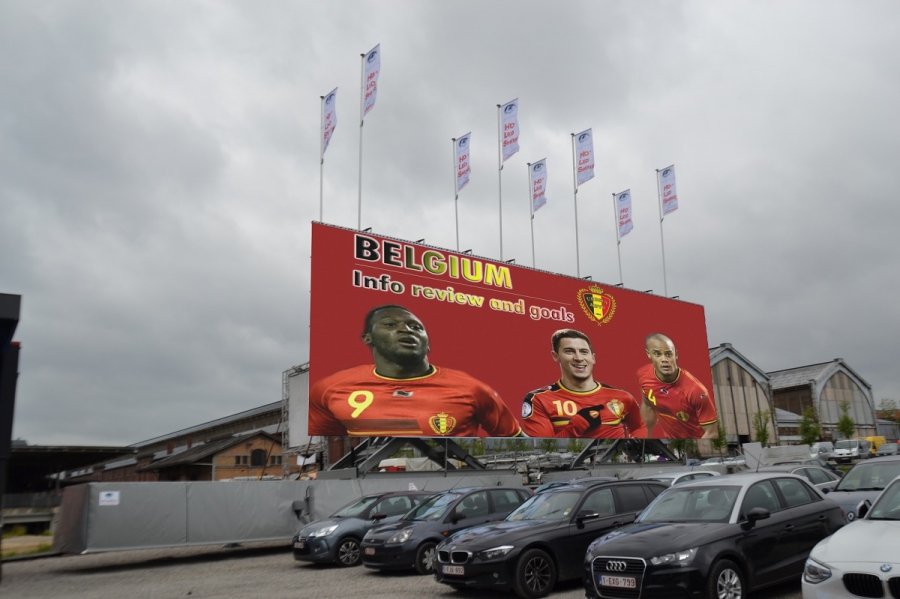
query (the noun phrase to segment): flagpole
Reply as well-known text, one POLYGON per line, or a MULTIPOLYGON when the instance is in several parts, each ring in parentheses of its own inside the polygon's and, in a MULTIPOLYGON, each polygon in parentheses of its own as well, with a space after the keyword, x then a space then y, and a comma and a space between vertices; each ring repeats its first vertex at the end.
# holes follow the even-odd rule
POLYGON ((320 96, 320 177, 320 202, 319 221, 323 223, 323 194, 324 150, 324 131, 325 127, 324 120, 324 100, 325 96, 320 96))
POLYGON ((498 126, 498 167, 499 215, 499 219, 500 261, 503 262, 503 246, 502 223, 502 171, 503 167, 502 144, 502 137, 503 133, 502 128, 501 110, 501 105, 497 104, 498 126))
POLYGON ((361 223, 361 204, 362 182, 362 166, 363 144, 364 105, 365 95, 365 54, 361 54, 361 83, 360 106, 360 119, 359 152, 358 171, 359 175, 358 180, 358 230, 362 230, 361 223))
POLYGON ((529 202, 531 219, 531 235, 532 257, 532 267, 536 269, 535 250, 534 223, 534 206, 533 187, 531 179, 531 167, 532 163, 527 163, 528 188, 529 190, 529 202))
POLYGON ((577 160, 574 140, 576 135, 572 132, 571 136, 572 144, 573 166, 573 179, 574 191, 573 196, 574 200, 575 220, 575 234, 576 256, 576 273, 579 279, 580 277, 580 259, 578 231, 578 220, 577 197, 578 188, 577 177, 577 160))
POLYGON ((613 193, 614 221, 616 230, 617 244, 618 261, 620 278, 620 286, 624 286, 622 274, 622 270, 621 253, 620 246, 621 240, 619 232, 619 216, 617 207, 616 202, 616 195, 617 194, 613 193))
POLYGON ((454 174, 454 184, 453 182, 454 194, 455 219, 456 235, 456 249, 458 253, 460 247, 459 240, 458 204, 458 164, 456 156, 456 144, 457 138, 452 138, 452 158, 454 166, 453 170, 454 174))
POLYGON ((658 193, 658 203, 660 215, 660 230, 661 240, 662 260, 664 280, 664 297, 668 297, 667 288, 666 266, 664 245, 663 226, 664 216, 663 212, 661 191, 660 184, 659 169, 656 169, 656 174, 658 193))

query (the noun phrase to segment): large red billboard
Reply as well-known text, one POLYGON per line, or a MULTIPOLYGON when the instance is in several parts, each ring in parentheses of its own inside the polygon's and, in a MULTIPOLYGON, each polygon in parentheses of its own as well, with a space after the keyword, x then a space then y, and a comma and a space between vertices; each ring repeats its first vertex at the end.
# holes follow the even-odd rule
POLYGON ((717 428, 703 306, 368 233, 313 222, 311 277, 309 435, 438 437, 447 436, 622 438, 689 438, 716 437, 717 428))

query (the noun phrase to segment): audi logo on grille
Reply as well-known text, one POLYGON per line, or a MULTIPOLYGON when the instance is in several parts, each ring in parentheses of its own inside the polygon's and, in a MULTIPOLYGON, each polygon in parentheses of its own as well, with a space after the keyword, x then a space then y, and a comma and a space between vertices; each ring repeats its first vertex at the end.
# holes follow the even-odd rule
POLYGON ((624 572, 626 569, 626 562, 622 561, 608 561, 605 568, 609 571, 620 572, 624 572))

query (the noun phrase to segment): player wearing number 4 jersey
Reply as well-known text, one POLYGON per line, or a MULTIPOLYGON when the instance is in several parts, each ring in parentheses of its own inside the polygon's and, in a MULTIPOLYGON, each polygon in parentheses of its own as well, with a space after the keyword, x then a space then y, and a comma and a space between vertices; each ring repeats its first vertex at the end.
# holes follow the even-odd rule
POLYGON ((642 421, 639 406, 631 394, 623 390, 606 386, 595 381, 592 374, 596 359, 589 339, 584 333, 571 329, 563 329, 554 333, 551 339, 553 348, 551 355, 560 366, 561 376, 558 382, 530 393, 525 397, 522 407, 523 429, 531 437, 602 438, 646 437, 646 430, 642 421))
POLYGON ((410 312, 401 306, 385 305, 374 308, 366 316, 362 339, 372 350, 374 365, 359 366, 336 373, 317 382, 309 392, 309 434, 328 436, 477 436, 480 428, 491 437, 509 437, 523 435, 515 417, 492 388, 463 372, 430 365, 427 358, 430 347, 424 325, 410 312))

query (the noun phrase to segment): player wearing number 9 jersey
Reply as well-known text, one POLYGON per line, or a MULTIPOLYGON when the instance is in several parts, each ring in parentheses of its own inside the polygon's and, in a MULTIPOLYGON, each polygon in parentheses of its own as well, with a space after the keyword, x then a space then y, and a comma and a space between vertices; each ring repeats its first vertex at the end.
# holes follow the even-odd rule
POLYGON ((309 392, 309 435, 333 436, 477 436, 480 428, 491 437, 509 437, 522 435, 522 431, 514 416, 492 388, 463 372, 430 365, 427 358, 430 347, 424 325, 407 309, 393 304, 375 307, 366 316, 362 339, 372 350, 374 365, 359 366, 336 373, 317 382, 309 392))
POLYGON ((585 334, 573 329, 561 329, 552 335, 552 357, 560 366, 561 376, 558 382, 527 394, 522 405, 523 429, 531 437, 596 438, 646 437, 646 431, 640 413, 640 408, 632 395, 626 391, 607 386, 595 381, 592 374, 596 359, 589 339, 585 334))

